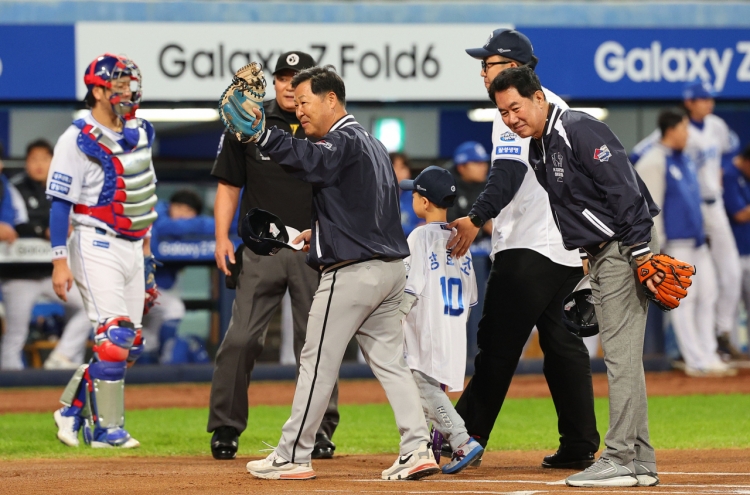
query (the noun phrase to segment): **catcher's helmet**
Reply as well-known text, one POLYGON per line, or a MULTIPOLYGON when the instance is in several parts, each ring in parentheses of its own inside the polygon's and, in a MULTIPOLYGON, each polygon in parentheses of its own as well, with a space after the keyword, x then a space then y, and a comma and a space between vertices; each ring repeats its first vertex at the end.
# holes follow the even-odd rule
POLYGON ((94 87, 99 86, 112 89, 112 81, 126 77, 130 79, 130 88, 131 96, 129 101, 122 100, 121 95, 116 92, 110 97, 110 101, 113 105, 118 115, 125 115, 135 111, 138 107, 142 98, 142 82, 140 70, 136 64, 127 57, 106 53, 98 57, 87 66, 84 75, 84 81, 90 94, 94 87))
POLYGON ((264 256, 271 256, 277 253, 283 248, 295 250, 300 250, 303 244, 293 245, 289 243, 301 233, 294 228, 285 226, 279 217, 267 211, 257 208, 252 208, 245 216, 239 226, 239 234, 246 246, 256 254, 264 256))
POLYGON ((566 328, 572 333, 580 337, 589 337, 599 333, 599 326, 595 311, 589 276, 587 274, 577 285, 572 293, 565 298, 563 304, 563 322, 566 328))

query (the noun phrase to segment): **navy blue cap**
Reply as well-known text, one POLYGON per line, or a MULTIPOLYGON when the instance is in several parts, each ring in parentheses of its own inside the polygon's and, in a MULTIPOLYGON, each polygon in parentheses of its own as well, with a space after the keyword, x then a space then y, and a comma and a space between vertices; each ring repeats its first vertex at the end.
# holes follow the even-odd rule
POLYGON ((455 165, 460 165, 469 162, 489 162, 489 156, 484 148, 480 143, 473 141, 467 141, 458 146, 454 152, 454 156, 453 160, 455 165))
POLYGON ((714 98, 716 94, 711 84, 707 81, 703 81, 700 79, 696 79, 687 83, 686 83, 683 89, 683 99, 686 100, 714 98))
POLYGON ((456 188, 455 181, 452 175, 448 170, 435 166, 430 166, 425 169, 413 180, 402 180, 399 185, 401 189, 415 191, 436 205, 442 208, 448 208, 454 205, 456 194, 456 188))
POLYGON ((499 55, 504 57, 521 63, 527 65, 533 69, 536 65, 534 57, 533 47, 529 39, 523 34, 515 30, 507 29, 497 29, 491 33, 489 38, 483 47, 479 48, 466 49, 466 51, 471 57, 482 60, 494 55, 499 55))

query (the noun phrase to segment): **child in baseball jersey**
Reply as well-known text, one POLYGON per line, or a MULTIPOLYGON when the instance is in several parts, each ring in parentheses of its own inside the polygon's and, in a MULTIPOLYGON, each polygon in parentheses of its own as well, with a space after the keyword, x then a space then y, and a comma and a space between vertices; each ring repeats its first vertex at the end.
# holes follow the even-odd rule
POLYGON ((455 182, 450 172, 431 165, 413 180, 403 180, 400 184, 401 189, 413 191, 413 207, 417 216, 426 220, 427 224, 416 228, 408 237, 410 256, 404 260, 407 276, 404 298, 400 310, 405 316, 403 320, 405 358, 419 388, 422 405, 427 419, 450 445, 453 452, 452 460, 442 468, 444 474, 456 474, 482 457, 483 447, 468 435, 463 419, 458 415, 444 390, 459 391, 463 389, 466 363, 466 325, 470 307, 477 305, 477 284, 470 253, 455 259, 446 247, 454 232, 446 226, 447 208, 452 206, 456 196, 455 182))

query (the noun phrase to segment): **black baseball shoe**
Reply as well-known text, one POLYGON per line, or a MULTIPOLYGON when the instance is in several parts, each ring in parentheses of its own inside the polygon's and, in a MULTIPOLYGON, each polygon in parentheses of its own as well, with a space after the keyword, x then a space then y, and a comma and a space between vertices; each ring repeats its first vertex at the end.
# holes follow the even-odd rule
POLYGON ((235 428, 228 426, 222 426, 214 430, 211 441, 211 451, 214 458, 218 460, 230 460, 235 458, 238 449, 239 433, 235 428))
POLYGON ((578 469, 582 470, 592 465, 595 461, 594 453, 575 454, 567 452, 563 450, 559 450, 555 453, 544 457, 542 464, 541 464, 543 468, 565 469, 578 469))
POLYGON ((311 455, 312 459, 330 459, 333 457, 336 446, 325 433, 317 433, 313 450, 311 455))

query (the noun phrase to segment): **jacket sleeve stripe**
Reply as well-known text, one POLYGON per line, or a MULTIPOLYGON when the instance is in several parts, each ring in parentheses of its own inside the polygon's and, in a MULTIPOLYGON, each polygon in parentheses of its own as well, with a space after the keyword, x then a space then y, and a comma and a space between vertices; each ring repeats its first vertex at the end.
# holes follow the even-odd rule
POLYGON ((609 237, 612 237, 616 234, 610 229, 597 217, 591 212, 587 209, 584 209, 582 213, 592 224, 609 237))

